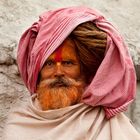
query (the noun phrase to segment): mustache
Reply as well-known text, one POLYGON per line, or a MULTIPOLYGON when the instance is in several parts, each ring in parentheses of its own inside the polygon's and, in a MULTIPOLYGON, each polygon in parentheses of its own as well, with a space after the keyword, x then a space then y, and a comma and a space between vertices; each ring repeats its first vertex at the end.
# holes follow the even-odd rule
POLYGON ((46 79, 41 82, 42 84, 40 85, 44 86, 48 86, 52 88, 57 87, 55 86, 60 85, 64 87, 74 86, 79 87, 83 85, 83 83, 84 85, 83 80, 79 79, 76 80, 72 78, 66 77, 68 78, 64 77, 66 78, 62 77, 56 77, 58 78, 54 78, 46 79))

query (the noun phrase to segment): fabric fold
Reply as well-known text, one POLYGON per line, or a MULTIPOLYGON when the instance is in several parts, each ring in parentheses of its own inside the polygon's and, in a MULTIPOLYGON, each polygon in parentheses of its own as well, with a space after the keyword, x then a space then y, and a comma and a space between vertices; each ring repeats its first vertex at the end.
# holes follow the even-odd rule
POLYGON ((76 105, 63 108, 56 110, 42 111, 40 110, 35 102, 36 95, 33 95, 31 100, 27 104, 13 109, 13 110, 8 119, 8 120, 7 124, 5 128, 3 140, 45 140, 43 139, 52 140, 132 140, 132 139, 136 140, 140 140, 139 134, 137 132, 134 128, 130 123, 129 119, 122 113, 121 113, 115 117, 114 117, 109 120, 106 119, 104 111, 101 107, 94 107, 81 103, 76 105), (116 132, 117 129, 117 134, 116 132))

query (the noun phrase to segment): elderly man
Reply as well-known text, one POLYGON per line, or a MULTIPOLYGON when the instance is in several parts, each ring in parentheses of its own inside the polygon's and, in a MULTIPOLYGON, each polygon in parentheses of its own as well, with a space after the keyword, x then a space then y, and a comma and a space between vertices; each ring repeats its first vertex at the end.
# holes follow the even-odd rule
POLYGON ((136 81, 134 68, 126 47, 122 38, 116 29, 97 11, 83 7, 70 7, 47 12, 40 16, 40 20, 32 25, 23 35, 19 43, 18 54, 17 60, 19 69, 24 82, 32 95, 30 100, 26 105, 13 109, 8 119, 7 126, 6 124, 4 139, 9 140, 88 140, 140 140, 140 136, 131 124, 129 120, 122 112, 126 110, 129 104, 134 100, 136 81))

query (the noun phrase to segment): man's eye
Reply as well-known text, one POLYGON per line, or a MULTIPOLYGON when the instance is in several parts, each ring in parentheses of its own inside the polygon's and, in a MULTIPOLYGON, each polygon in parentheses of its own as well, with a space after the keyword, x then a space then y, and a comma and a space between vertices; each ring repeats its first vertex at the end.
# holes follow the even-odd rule
POLYGON ((48 66, 49 67, 54 65, 54 62, 51 60, 47 61, 46 60, 45 66, 48 66))
POLYGON ((66 66, 70 66, 74 64, 73 63, 72 61, 63 61, 62 64, 66 66))

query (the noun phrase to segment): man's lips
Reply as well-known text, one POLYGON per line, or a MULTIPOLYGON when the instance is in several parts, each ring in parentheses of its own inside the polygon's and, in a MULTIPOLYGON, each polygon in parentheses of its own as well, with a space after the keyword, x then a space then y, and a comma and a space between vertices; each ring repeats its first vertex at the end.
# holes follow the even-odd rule
POLYGON ((63 82, 56 82, 50 85, 53 87, 67 87, 67 84, 63 82))

